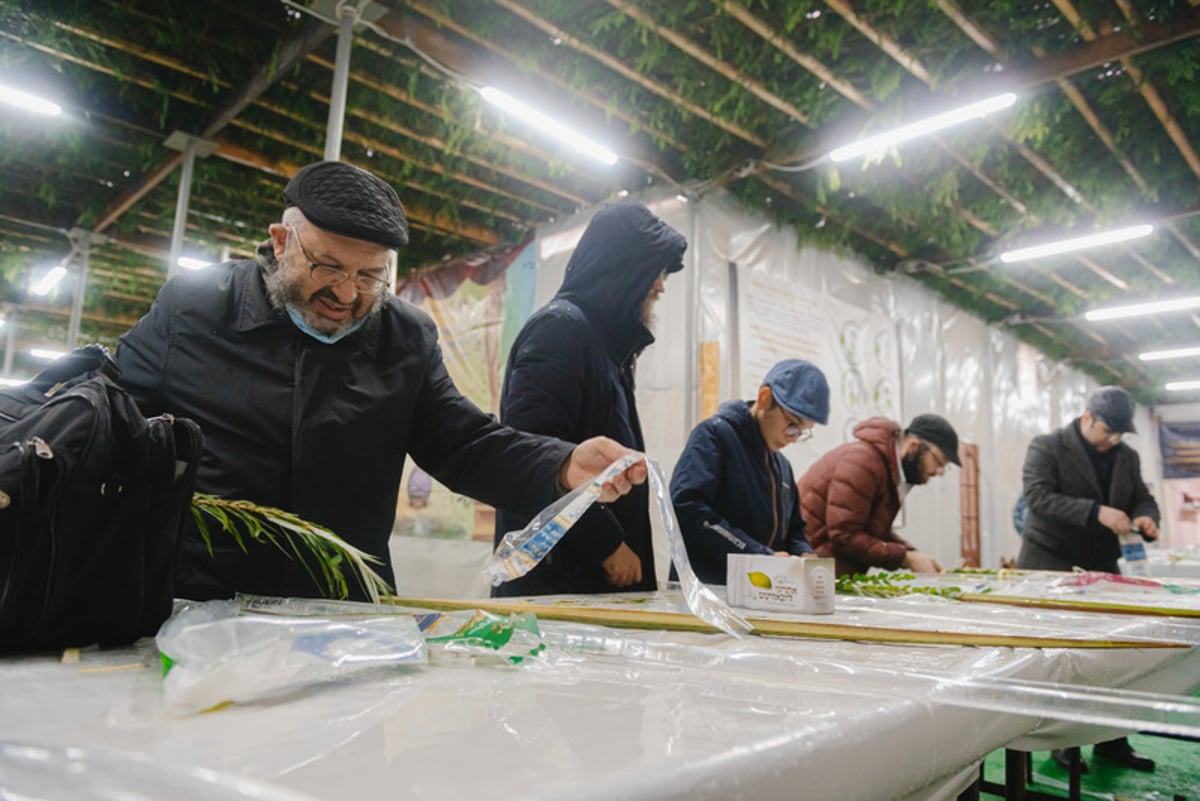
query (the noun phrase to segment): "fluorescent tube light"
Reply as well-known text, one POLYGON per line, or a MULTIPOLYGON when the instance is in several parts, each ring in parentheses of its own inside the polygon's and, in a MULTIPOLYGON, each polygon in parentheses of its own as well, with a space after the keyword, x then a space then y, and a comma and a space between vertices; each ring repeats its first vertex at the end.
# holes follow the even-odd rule
POLYGON ((1009 251, 1001 254, 1000 260, 1005 263, 1011 263, 1060 254, 1067 252, 1144 237, 1153 232, 1154 226, 1147 224, 1116 230, 1009 251))
POLYGON ((52 268, 40 279, 32 286, 31 291, 34 295, 45 296, 58 285, 67 272, 65 267, 60 265, 52 268))
POLYGON ((1167 300, 1104 308, 1089 311, 1085 314, 1085 318, 1090 321, 1098 321, 1184 310, 1200 307, 1200 296, 1191 296, 1167 300))
POLYGON ((1145 361, 1152 361, 1200 356, 1200 346, 1188 347, 1155 351, 1150 351, 1139 354, 1138 359, 1145 361))
POLYGON ((191 270, 199 270, 211 266, 213 262, 197 258, 185 256, 177 257, 177 263, 180 267, 191 270))
POLYGON ((546 115, 493 87, 485 87, 479 91, 483 98, 490 103, 520 118, 531 126, 548 134, 573 147, 578 151, 610 166, 618 162, 618 156, 603 146, 593 142, 546 115))
POLYGON ((28 352, 36 358, 49 361, 54 360, 66 355, 66 352, 52 349, 32 348, 28 352))
POLYGON ((1200 389, 1200 380, 1187 380, 1185 381, 1168 382, 1164 387, 1169 391, 1180 391, 1200 389))
POLYGON ((1013 93, 1007 93, 981 101, 879 134, 831 151, 829 158, 835 162, 839 162, 881 151, 900 143, 980 117, 1008 107, 1015 103, 1017 96, 1013 93))
POLYGON ((0 386, 19 386, 27 383, 29 379, 21 378, 8 378, 0 377, 0 386))
POLYGON ((58 117, 62 112, 62 107, 57 104, 39 97, 10 87, 0 86, 0 101, 29 111, 58 117))

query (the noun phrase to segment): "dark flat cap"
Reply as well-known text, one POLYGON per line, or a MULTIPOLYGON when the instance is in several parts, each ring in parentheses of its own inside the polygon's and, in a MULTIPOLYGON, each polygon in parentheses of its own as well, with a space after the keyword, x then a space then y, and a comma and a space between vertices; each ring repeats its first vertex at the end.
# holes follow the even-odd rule
POLYGON ((396 192, 387 182, 367 171, 344 162, 323 161, 306 165, 289 181, 284 190, 284 199, 287 205, 297 207, 313 225, 331 233, 396 249, 407 244, 409 239, 406 214, 396 192))
POLYGON ((1132 396, 1123 388, 1116 386, 1102 386, 1091 393, 1088 398, 1087 409, 1094 417, 1099 417, 1113 433, 1136 433, 1133 421, 1135 406, 1132 396))
POLYGON ((764 379, 764 384, 770 387, 774 400, 792 414, 822 425, 827 424, 830 410, 830 390, 825 376, 821 370, 809 362, 797 359, 788 359, 775 364, 764 379))
POLYGON ((948 460, 961 467, 961 462, 958 452, 958 437, 956 431, 946 419, 938 415, 926 413, 914 417, 907 430, 908 433, 939 447, 948 460))

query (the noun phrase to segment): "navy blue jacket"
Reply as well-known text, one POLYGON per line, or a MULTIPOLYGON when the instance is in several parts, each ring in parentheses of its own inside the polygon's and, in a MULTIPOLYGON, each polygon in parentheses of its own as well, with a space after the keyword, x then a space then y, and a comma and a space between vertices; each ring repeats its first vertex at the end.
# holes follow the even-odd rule
MULTIPOLYGON (((568 263, 563 284, 553 299, 529 318, 519 334, 509 356, 501 402, 501 420, 514 428, 576 442, 602 434, 640 452, 645 446, 634 400, 634 365, 637 355, 655 339, 642 321, 642 305, 661 272, 680 270, 686 239, 640 204, 622 203, 606 207, 594 216, 568 263)), ((594 505, 575 525, 552 552, 530 574, 492 590, 500 596, 654 590, 655 575, 651 543, 647 486, 643 483, 614 503, 594 505), (640 584, 619 589, 609 583, 601 564, 623 541, 641 558, 643 579, 640 584)), ((498 511, 495 535, 497 545, 507 531, 521 529, 529 520, 510 511, 498 511)))
POLYGON ((727 554, 770 554, 781 550, 797 555, 814 551, 807 541, 791 464, 782 454, 769 452, 748 402, 739 400, 722 403, 716 414, 700 423, 691 433, 671 479, 671 497, 691 563, 698 577, 706 583, 725 584, 727 554))

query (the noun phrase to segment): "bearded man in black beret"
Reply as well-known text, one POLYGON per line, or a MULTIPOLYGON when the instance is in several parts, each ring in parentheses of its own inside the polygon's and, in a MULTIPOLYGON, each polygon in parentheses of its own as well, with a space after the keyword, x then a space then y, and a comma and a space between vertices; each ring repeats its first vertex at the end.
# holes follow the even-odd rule
MULTIPOLYGON (((282 508, 328 528, 382 562, 384 579, 394 582, 388 547, 402 471, 407 455, 448 488, 496 506, 533 516, 562 490, 582 484, 628 450, 600 436, 576 446, 553 438, 524 434, 496 422, 460 394, 443 366, 436 327, 426 314, 392 294, 394 252, 409 241, 406 214, 394 189, 376 175, 342 162, 319 162, 302 168, 284 189, 285 210, 254 259, 230 262, 177 276, 164 286, 149 313, 119 341, 120 383, 132 393, 145 415, 168 413, 197 420, 204 432, 205 450, 197 481, 197 491, 282 508)), ((185 539, 176 582, 176 596, 195 599, 230 597, 236 592, 307 596, 322 594, 311 567, 266 545, 214 542, 211 552, 194 529, 185 539)), ((605 487, 602 499, 613 500, 645 479, 645 466, 639 463, 605 487)))

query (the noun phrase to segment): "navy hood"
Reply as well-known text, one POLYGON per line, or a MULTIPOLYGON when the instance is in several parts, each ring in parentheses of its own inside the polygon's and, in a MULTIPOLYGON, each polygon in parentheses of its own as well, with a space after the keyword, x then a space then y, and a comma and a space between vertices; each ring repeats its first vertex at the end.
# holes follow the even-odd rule
POLYGON ((612 330, 641 330, 641 306, 661 272, 673 273, 683 269, 682 258, 687 246, 685 237, 652 213, 644 204, 628 201, 605 206, 593 217, 568 262, 563 283, 556 296, 569 299, 599 315, 612 330))

